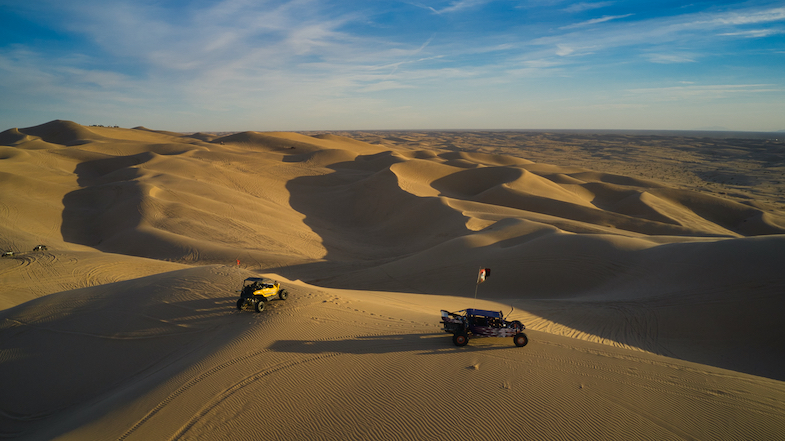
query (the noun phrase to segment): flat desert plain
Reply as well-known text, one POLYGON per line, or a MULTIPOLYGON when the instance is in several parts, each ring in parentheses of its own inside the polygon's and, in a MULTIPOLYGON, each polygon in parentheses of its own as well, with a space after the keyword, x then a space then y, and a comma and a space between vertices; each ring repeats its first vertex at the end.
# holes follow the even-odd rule
POLYGON ((260 440, 487 440, 782 439, 785 429, 785 168, 785 143, 772 139, 734 139, 673 135, 525 132, 398 132, 185 134, 137 128, 88 127, 60 120, 0 133, 0 248, 15 255, 0 259, 0 436, 6 439, 131 440, 205 439, 260 440), (529 344, 516 348, 510 338, 472 338, 467 346, 457 348, 440 326, 440 309, 455 311, 471 307, 500 311, 526 324, 529 344), (251 276, 272 277, 289 290, 289 299, 272 301, 262 313, 235 308, 240 286, 251 276), (478 269, 491 268, 491 277, 477 285, 478 269))

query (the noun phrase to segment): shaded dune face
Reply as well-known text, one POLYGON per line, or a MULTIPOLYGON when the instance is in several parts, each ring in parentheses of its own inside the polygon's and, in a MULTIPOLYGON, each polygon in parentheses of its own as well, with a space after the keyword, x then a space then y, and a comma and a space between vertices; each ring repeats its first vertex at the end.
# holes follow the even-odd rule
POLYGON ((783 233, 783 228, 760 210, 740 203, 687 191, 667 188, 661 184, 620 176, 556 168, 530 167, 541 174, 529 170, 527 164, 498 166, 500 160, 468 162, 465 155, 460 166, 454 166, 455 154, 416 151, 395 154, 359 155, 351 161, 335 152, 321 152, 287 159, 296 162, 324 166, 333 172, 294 179, 288 185, 293 208, 306 215, 305 221, 325 240, 329 253, 331 235, 337 234, 337 242, 356 235, 355 243, 373 256, 373 248, 383 247, 379 254, 419 252, 439 243, 473 233, 468 226, 475 220, 484 219, 489 226, 499 219, 498 211, 506 208, 508 217, 541 221, 543 214, 556 221, 563 230, 575 232, 620 232, 666 236, 739 237, 749 235, 783 233), (467 209, 455 209, 464 202, 473 203, 470 216, 467 209))
POLYGON ((287 184, 292 208, 304 214, 306 223, 323 239, 328 252, 327 259, 375 258, 381 259, 418 252, 440 243, 447 239, 464 235, 467 231, 464 225, 466 217, 448 206, 438 197, 423 198, 402 189, 397 174, 390 169, 403 162, 402 158, 386 153, 377 155, 359 156, 352 162, 340 162, 328 165, 334 172, 324 175, 295 178, 287 184), (344 255, 347 251, 346 240, 352 242, 350 255, 344 255))
POLYGON ((64 241, 97 247, 105 240, 129 230, 133 230, 141 225, 142 215, 140 208, 144 197, 142 185, 136 180, 143 174, 136 166, 151 161, 153 153, 141 153, 128 156, 113 156, 79 163, 74 171, 77 176, 77 183, 81 188, 66 194, 63 199, 64 211, 61 231, 64 241))

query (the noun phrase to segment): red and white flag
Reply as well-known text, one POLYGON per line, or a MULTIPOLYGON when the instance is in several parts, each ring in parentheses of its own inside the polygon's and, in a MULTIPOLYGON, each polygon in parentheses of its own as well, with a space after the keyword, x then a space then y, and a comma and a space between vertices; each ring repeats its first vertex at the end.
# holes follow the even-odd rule
POLYGON ((490 277, 490 272, 491 272, 490 268, 483 268, 485 269, 480 269, 477 281, 477 285, 483 282, 489 277, 490 277))

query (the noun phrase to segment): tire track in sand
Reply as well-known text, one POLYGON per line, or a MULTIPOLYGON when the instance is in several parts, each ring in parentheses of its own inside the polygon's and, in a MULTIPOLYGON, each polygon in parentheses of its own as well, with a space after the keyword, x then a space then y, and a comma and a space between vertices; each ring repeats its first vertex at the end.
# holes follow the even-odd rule
MULTIPOLYGON (((258 371, 246 377, 221 393, 207 405, 202 407, 184 426, 168 439, 175 440, 180 438, 187 432, 198 422, 213 410, 233 395, 258 380, 265 377, 295 366, 321 360, 332 358, 342 354, 336 352, 318 355, 304 359, 299 359, 281 363, 258 371)), ((270 352, 268 350, 263 352, 270 352)))
MULTIPOLYGON (((118 440, 123 440, 127 438, 171 403, 180 396, 195 386, 209 377, 223 370, 269 352, 269 348, 245 354, 244 356, 232 359, 216 366, 194 377, 174 391, 151 410, 141 419, 118 438, 118 440)), ((263 369, 243 380, 222 393, 223 399, 217 401, 215 405, 209 406, 210 409, 218 405, 222 400, 251 383, 251 381, 271 374, 286 368, 300 364, 336 356, 340 354, 334 353, 332 354, 323 354, 304 360, 296 360, 274 366, 270 368, 263 369)), ((192 427, 194 419, 186 427, 192 427)), ((184 433, 183 429, 178 433, 184 433)))

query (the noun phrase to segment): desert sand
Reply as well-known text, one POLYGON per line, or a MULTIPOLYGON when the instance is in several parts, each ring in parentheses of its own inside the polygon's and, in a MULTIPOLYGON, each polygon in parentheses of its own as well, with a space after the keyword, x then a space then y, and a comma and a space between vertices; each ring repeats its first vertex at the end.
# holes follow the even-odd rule
POLYGON ((714 139, 686 136, 497 132, 393 132, 185 134, 139 128, 89 127, 61 120, 0 133, 0 249, 16 253, 0 261, 0 437, 31 440, 271 439, 294 440, 577 439, 780 439, 785 431, 785 242, 784 143, 780 140, 714 139), (477 338, 458 348, 441 329, 439 311, 473 307, 502 311, 527 325, 528 346, 516 348, 509 339, 477 338), (290 291, 288 300, 271 302, 263 313, 236 310, 237 291, 248 276, 274 277, 290 291), (478 268, 492 268, 491 278, 477 286, 478 268))

